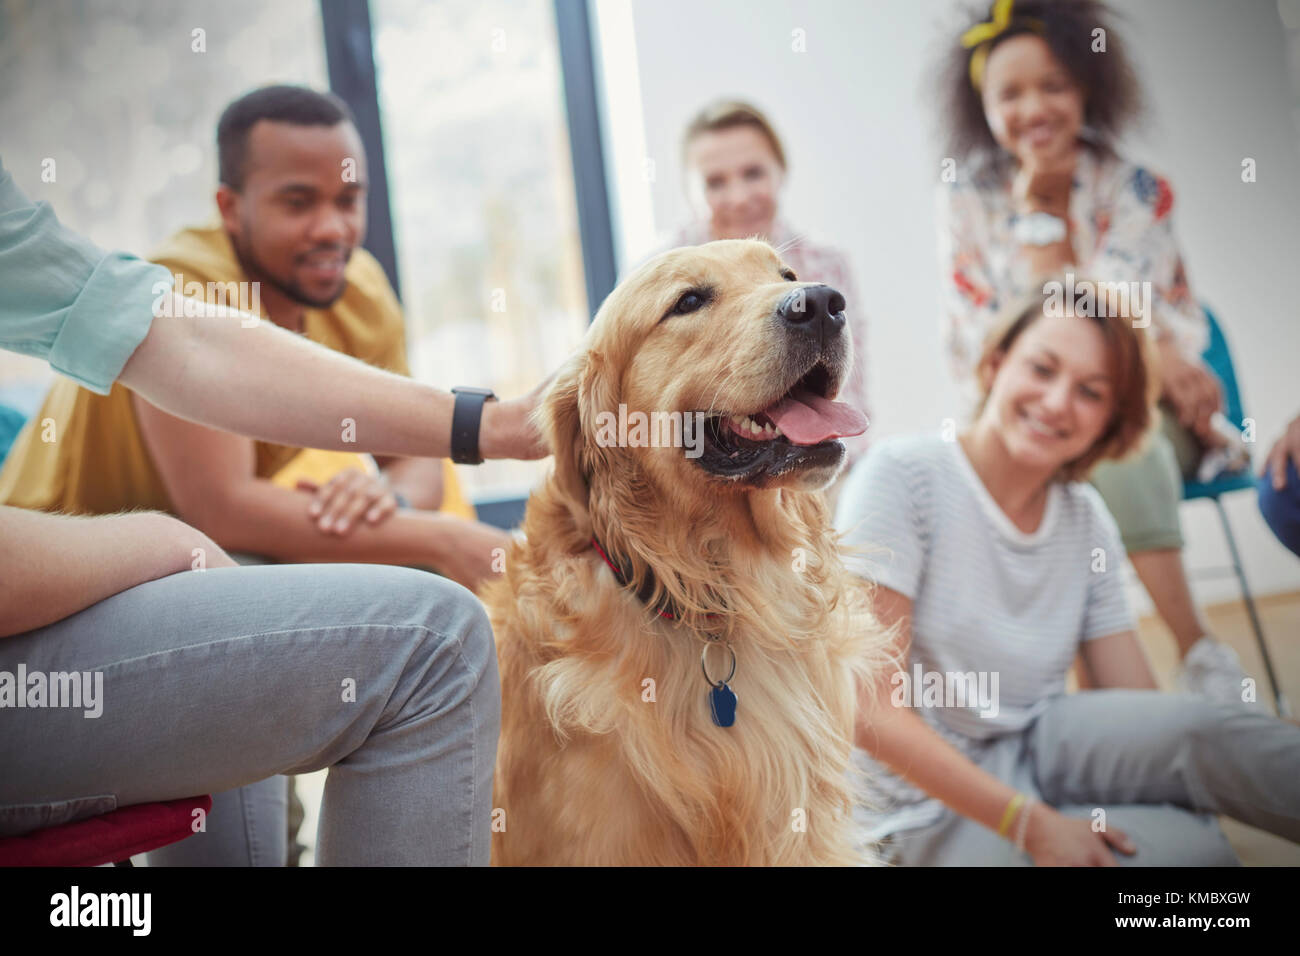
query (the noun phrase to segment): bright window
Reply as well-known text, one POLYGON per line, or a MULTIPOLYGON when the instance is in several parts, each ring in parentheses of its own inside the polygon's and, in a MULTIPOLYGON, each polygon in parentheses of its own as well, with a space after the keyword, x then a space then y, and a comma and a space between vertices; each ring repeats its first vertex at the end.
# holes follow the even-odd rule
MULTIPOLYGON (((531 389, 577 347, 587 326, 588 313, 558 47, 552 4, 545 0, 371 0, 371 20, 394 230, 412 371, 417 378, 439 386, 485 385, 510 398, 531 389)), ((460 470, 467 488, 475 497, 523 494, 543 473, 544 464, 499 461, 460 470)))

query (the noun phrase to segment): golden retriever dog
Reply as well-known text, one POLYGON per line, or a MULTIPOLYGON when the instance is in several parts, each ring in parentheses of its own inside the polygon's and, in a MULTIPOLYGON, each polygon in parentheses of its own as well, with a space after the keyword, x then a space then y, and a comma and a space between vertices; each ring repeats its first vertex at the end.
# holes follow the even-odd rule
POLYGON ((666 252, 637 269, 605 301, 579 354, 563 367, 536 414, 555 454, 555 469, 528 504, 523 537, 508 553, 504 575, 484 589, 498 647, 503 711, 495 784, 493 863, 503 865, 792 865, 861 863, 851 821, 850 756, 858 688, 876 675, 884 640, 870 615, 862 585, 843 565, 821 489, 837 475, 846 453, 841 438, 866 428, 863 414, 833 400, 853 363, 842 295, 824 285, 800 282, 766 242, 732 239, 666 252), (658 436, 634 427, 637 414, 661 413, 658 436), (669 413, 677 413, 683 427, 666 441, 669 413))

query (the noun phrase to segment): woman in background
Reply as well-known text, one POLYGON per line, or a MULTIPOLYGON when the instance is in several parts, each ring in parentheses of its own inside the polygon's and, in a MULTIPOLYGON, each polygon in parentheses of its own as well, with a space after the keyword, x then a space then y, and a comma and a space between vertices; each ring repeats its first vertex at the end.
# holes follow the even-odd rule
POLYGON ((889 857, 906 865, 1233 865, 1238 862, 1212 814, 1223 814, 1300 842, 1300 729, 1258 710, 1192 695, 1157 693, 1126 599, 1118 531, 1096 490, 1081 480, 1097 462, 1139 451, 1153 418, 1156 385, 1147 366, 1147 338, 1125 314, 1102 317, 1044 317, 1051 300, 1040 294, 997 325, 975 367, 982 395, 975 422, 951 442, 934 435, 878 441, 851 473, 841 494, 836 525, 864 553, 853 558, 855 570, 875 583, 873 607, 882 625, 894 628, 899 667, 861 695, 854 762, 869 775, 859 814, 867 839, 887 842, 889 857), (1094 690, 1065 694, 1065 676, 1078 656, 1094 690))
MULTIPOLYGON (((830 246, 817 243, 794 231, 780 216, 779 201, 787 170, 784 146, 764 113, 745 102, 722 100, 707 105, 690 122, 683 137, 682 154, 688 193, 700 217, 674 234, 670 247, 700 244, 714 240, 759 237, 769 242, 801 280, 825 283, 842 293, 847 301, 846 316, 854 342, 855 364, 840 398, 866 413, 868 409, 866 378, 866 319, 844 254, 830 246)), ((845 440, 850 463, 866 449, 866 433, 845 440)))
POLYGON ((1113 140, 1139 110, 1139 89, 1105 6, 1093 0, 996 0, 986 22, 973 25, 951 44, 943 75, 943 115, 957 181, 941 183, 938 198, 940 255, 944 286, 944 333, 954 377, 969 391, 981 342, 1001 307, 1043 284, 1044 277, 1077 271, 1099 281, 1122 282, 1150 293, 1143 315, 1154 340, 1162 386, 1160 428, 1145 453, 1126 462, 1102 463, 1091 478, 1117 523, 1133 566, 1183 656, 1180 686, 1219 699, 1241 701, 1244 675, 1234 651, 1212 638, 1191 594, 1182 563, 1183 542, 1178 513, 1183 477, 1193 474, 1204 449, 1224 442, 1209 425, 1222 403, 1219 382, 1200 359, 1208 338, 1208 323, 1189 287, 1171 225, 1172 191, 1167 180, 1116 155, 1113 140))

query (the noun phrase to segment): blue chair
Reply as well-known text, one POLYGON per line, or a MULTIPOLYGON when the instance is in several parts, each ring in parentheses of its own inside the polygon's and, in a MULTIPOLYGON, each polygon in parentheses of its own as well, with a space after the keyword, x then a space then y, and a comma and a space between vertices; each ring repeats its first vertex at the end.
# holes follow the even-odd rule
MULTIPOLYGON (((1255 481, 1251 467, 1241 471, 1223 474, 1209 482, 1188 481, 1184 483, 1183 500, 1207 499, 1213 501, 1220 517, 1232 560, 1232 570, 1237 576, 1245 604, 1280 716, 1289 717, 1291 710, 1277 680, 1262 628, 1227 515, 1220 499, 1228 493, 1255 489, 1255 481)), ((1205 363, 1219 379, 1223 389, 1225 417, 1239 428, 1244 428, 1245 419, 1230 351, 1218 322, 1211 310, 1203 305, 1209 328, 1209 343, 1203 355, 1205 363)))

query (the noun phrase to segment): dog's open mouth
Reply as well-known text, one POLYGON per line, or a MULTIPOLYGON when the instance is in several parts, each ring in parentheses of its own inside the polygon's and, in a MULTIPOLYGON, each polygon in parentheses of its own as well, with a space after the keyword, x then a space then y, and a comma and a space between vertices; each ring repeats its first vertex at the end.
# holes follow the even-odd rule
POLYGON ((861 434, 869 425, 864 414, 844 403, 831 400, 832 376, 827 367, 819 362, 781 396, 763 409, 745 414, 731 413, 710 416, 705 423, 705 442, 702 454, 695 460, 702 469, 721 478, 758 484, 796 469, 837 465, 846 451, 840 438, 861 434))

